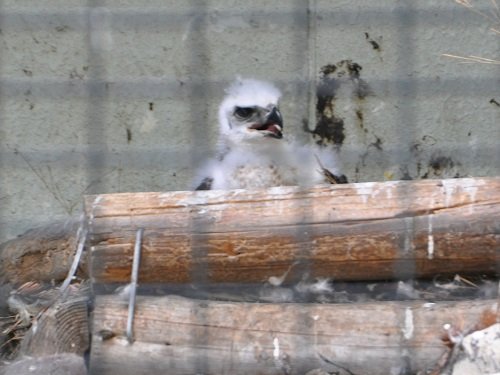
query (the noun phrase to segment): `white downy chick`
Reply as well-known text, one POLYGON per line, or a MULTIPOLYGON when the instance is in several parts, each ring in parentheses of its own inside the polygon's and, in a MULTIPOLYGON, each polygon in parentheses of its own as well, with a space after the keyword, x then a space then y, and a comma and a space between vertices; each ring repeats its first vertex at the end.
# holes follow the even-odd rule
POLYGON ((227 95, 222 102, 219 109, 219 157, 205 163, 199 171, 196 183, 196 190, 254 188, 261 188, 277 186, 310 186, 323 183, 339 183, 346 182, 344 176, 337 177, 338 170, 334 152, 315 144, 299 145, 283 137, 284 123, 279 107, 280 92, 273 84, 253 79, 239 79, 226 90, 227 95))

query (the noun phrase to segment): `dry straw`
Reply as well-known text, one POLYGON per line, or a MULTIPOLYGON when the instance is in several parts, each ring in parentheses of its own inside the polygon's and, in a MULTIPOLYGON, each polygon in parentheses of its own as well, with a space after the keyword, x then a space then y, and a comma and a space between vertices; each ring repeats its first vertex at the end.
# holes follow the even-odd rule
MULTIPOLYGON (((480 10, 476 8, 473 2, 469 0, 455 0, 456 3, 469 9, 484 18, 487 22, 491 24, 490 31, 500 35, 500 8, 496 0, 490 0, 492 8, 489 12, 485 12, 480 10)), ((442 56, 457 59, 462 63, 476 63, 487 64, 500 65, 500 60, 471 55, 467 56, 463 56, 452 54, 442 54, 442 56)))

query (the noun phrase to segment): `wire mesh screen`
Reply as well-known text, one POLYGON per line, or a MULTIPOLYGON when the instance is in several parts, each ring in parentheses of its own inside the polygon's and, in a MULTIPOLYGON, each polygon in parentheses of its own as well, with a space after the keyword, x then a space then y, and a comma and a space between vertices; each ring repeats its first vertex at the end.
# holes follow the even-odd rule
MULTIPOLYGON (((49 0, 38 2, 3 0, 0 9, 0 242, 13 238, 31 228, 60 220, 80 217, 84 195, 144 191, 192 191, 205 161, 216 156, 220 131, 218 109, 227 88, 238 76, 272 82, 281 92, 280 109, 283 116, 285 137, 303 145, 309 141, 336 156, 339 171, 351 182, 386 181, 498 176, 500 171, 500 62, 500 16, 497 1, 324 1, 320 0, 275 2, 213 1, 67 1, 62 4, 49 0)), ((186 292, 182 286, 168 285, 169 290, 190 296, 205 297, 244 290, 251 301, 262 301, 262 284, 210 285, 206 264, 194 265, 191 276, 192 288, 186 292)), ((295 285, 313 272, 310 247, 305 246, 298 252, 300 260, 282 273, 295 285)), ((321 301, 313 292, 300 299, 296 288, 287 303, 297 298, 302 302, 352 302, 353 298, 337 293, 321 301)), ((296 243, 309 243, 311 234, 299 225, 313 214, 305 208, 297 213, 296 243)), ((393 279, 410 278, 419 265, 392 266, 393 279)), ((193 259, 207 257, 203 235, 192 239, 193 259)), ((387 292, 385 299, 412 297, 402 290, 387 292)), ((205 372, 205 358, 196 359, 195 370, 205 372)), ((191 224, 194 234, 205 231, 196 221, 191 224)), ((285 290, 268 298, 288 298, 285 290)), ((353 283, 348 292, 356 294, 356 288, 367 288, 353 283)), ((411 235, 414 225, 408 219, 406 231, 411 235)), ((153 293, 149 285, 142 293, 153 293)), ((288 374, 285 364, 279 368, 288 374)))

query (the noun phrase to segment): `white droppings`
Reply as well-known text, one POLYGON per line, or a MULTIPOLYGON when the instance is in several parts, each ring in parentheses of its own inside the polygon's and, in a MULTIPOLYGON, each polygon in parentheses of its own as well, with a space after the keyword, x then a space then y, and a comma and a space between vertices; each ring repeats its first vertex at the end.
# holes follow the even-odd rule
POLYGON ((392 199, 392 193, 395 188, 401 181, 387 181, 382 188, 379 183, 371 182, 353 184, 356 189, 357 196, 360 196, 364 203, 366 203, 369 197, 374 198, 381 194, 385 194, 388 199, 392 199))
POLYGON ((409 253, 413 248, 413 239, 414 227, 413 218, 411 217, 405 217, 404 220, 405 228, 404 247, 404 251, 405 253, 409 253))
POLYGON ((447 331, 451 329, 451 324, 447 323, 446 322, 443 326, 443 329, 447 331))
POLYGON ((455 179, 441 180, 442 185, 444 190, 445 198, 445 206, 449 207, 452 201, 453 195, 458 193, 462 191, 467 193, 469 196, 469 200, 471 203, 475 202, 478 189, 478 185, 479 186, 485 185, 485 182, 481 180, 470 178, 464 178, 460 179, 455 179))
POLYGON ((397 287, 397 291, 396 291, 399 296, 403 296, 409 298, 415 299, 419 298, 420 294, 417 290, 414 289, 413 284, 412 282, 407 282, 399 281, 397 287))
POLYGON ((268 278, 268 282, 273 286, 277 287, 279 286, 283 283, 293 266, 297 264, 297 262, 296 262, 291 265, 290 266, 284 274, 280 276, 272 276, 268 278))
POLYGON ((405 234, 404 247, 404 252, 407 253, 410 251, 411 243, 411 241, 408 230, 405 234))
POLYGON ((181 38, 181 39, 183 43, 186 42, 186 41, 190 34, 193 26, 193 22, 194 22, 196 18, 194 17, 192 17, 186 25, 185 23, 185 30, 181 38))
POLYGON ((478 187, 476 186, 470 186, 472 187, 468 187, 465 189, 469 195, 469 196, 471 203, 474 203, 476 199, 476 195, 478 190, 478 187))
POLYGON ((313 320, 318 321, 320 317, 318 316, 320 315, 315 315, 311 318, 313 318, 313 320))
POLYGON ((433 259, 434 253, 434 244, 433 231, 433 227, 432 220, 433 216, 431 213, 428 217, 428 259, 431 260, 433 259))
POLYGON ((115 343, 122 346, 127 346, 131 345, 131 344, 127 338, 123 336, 117 336, 116 338, 115 336, 113 343, 115 343))
POLYGON ((412 338, 413 336, 414 331, 413 314, 411 308, 407 307, 405 311, 405 315, 404 326, 402 330, 405 339, 408 340, 412 338))
POLYGON ((377 106, 374 106, 376 107, 372 109, 372 113, 376 113, 380 111, 384 108, 386 104, 384 102, 380 102, 377 106))
POLYGON ((128 301, 129 300, 131 288, 131 284, 130 283, 119 287, 115 289, 114 294, 119 296, 120 299, 124 301, 128 301))
POLYGON ((434 236, 430 235, 428 237, 428 259, 431 260, 433 259, 434 248, 434 244, 433 237, 434 236))
POLYGON ((293 288, 300 293, 326 294, 333 293, 334 290, 331 284, 331 279, 327 278, 317 278, 314 283, 302 281, 300 282, 293 288))
POLYGON ((442 185, 444 190, 445 196, 445 207, 449 207, 453 195, 456 191, 457 185, 449 182, 451 181, 449 180, 442 180, 442 185))
POLYGON ((368 201, 368 196, 371 196, 370 197, 374 194, 374 190, 373 188, 375 184, 374 182, 368 182, 366 183, 353 184, 355 185, 357 195, 361 197, 362 201, 366 204, 368 201))
POLYGON ((102 201, 103 197, 103 195, 98 195, 94 200, 94 202, 92 204, 92 209, 93 209, 98 206, 101 201, 102 201))
POLYGON ((88 224, 89 226, 92 225, 94 218, 94 212, 96 208, 100 203, 103 198, 103 196, 102 195, 98 195, 94 200, 91 206, 90 214, 89 215, 88 224))
POLYGON ((391 200, 392 198, 392 194, 393 188, 390 186, 386 186, 385 190, 387 199, 391 200))
POLYGON ((312 293, 318 293, 316 294, 327 293, 331 293, 333 292, 333 288, 331 285, 331 280, 328 278, 318 278, 316 282, 312 284, 310 289, 312 293))
MULTIPOLYGON (((220 200, 222 204, 227 201, 229 197, 227 190, 210 190, 208 191, 202 191, 190 192, 184 196, 175 203, 180 206, 203 205, 209 203, 216 203, 213 201, 220 200)), ((158 197, 162 200, 169 201, 167 202, 172 203, 172 199, 173 197, 171 193, 163 193, 158 197)))
POLYGON ((259 299, 265 302, 281 303, 290 302, 294 301, 294 295, 293 290, 289 288, 276 287, 271 288, 263 288, 259 293, 259 299))
POLYGON ((149 133, 156 129, 158 126, 158 121, 154 115, 154 112, 150 110, 147 110, 144 116, 139 120, 138 119, 139 131, 141 133, 149 133))
MULTIPOLYGON (((282 277, 272 276, 268 278, 269 285, 270 284, 274 286, 279 286, 283 283, 284 279, 284 277, 282 277)), ((283 276, 286 276, 286 272, 285 275, 283 276)))
POLYGON ((276 360, 278 360, 280 356, 280 351, 279 340, 276 336, 273 340, 273 347, 274 345, 273 355, 276 360))
POLYGON ((368 201, 368 196, 363 194, 362 196, 361 194, 361 198, 364 204, 366 204, 368 201))
POLYGON ((425 308, 433 308, 435 305, 435 303, 431 302, 426 302, 428 303, 424 303, 423 306, 425 308))
POLYGON ((109 9, 104 7, 96 7, 91 9, 89 14, 90 36, 90 46, 96 50, 107 51, 112 49, 113 45, 112 27, 111 23, 112 15, 109 9))
POLYGON ((373 187, 377 184, 374 182, 366 182, 362 183, 356 184, 356 189, 364 189, 373 190, 373 187))

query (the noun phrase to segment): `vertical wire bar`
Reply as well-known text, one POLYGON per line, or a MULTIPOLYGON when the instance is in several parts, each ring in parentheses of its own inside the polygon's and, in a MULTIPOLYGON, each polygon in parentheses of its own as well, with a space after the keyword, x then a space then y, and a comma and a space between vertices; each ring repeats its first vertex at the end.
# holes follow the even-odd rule
MULTIPOLYGON (((185 47, 190 51, 188 57, 190 85, 189 94, 190 116, 192 135, 191 142, 191 165, 199 165, 204 156, 201 150, 206 150, 205 145, 208 135, 205 123, 208 116, 207 100, 210 96, 211 76, 212 64, 210 58, 208 30, 209 10, 210 6, 208 2, 201 0, 190 0, 190 4, 192 21, 190 34, 187 39, 185 47)), ((207 257, 207 248, 205 244, 206 238, 202 233, 206 232, 206 224, 196 220, 195 213, 190 219, 191 236, 191 254, 194 260, 191 270, 191 282, 203 291, 208 289, 210 281, 206 262, 198 262, 207 257)), ((210 336, 208 332, 208 318, 206 309, 199 309, 196 313, 196 324, 200 327, 204 327, 202 332, 194 329, 186 332, 186 335, 195 336, 200 346, 210 346, 210 336)), ((193 362, 196 373, 208 373, 208 355, 200 355, 193 362)))
MULTIPOLYGON (((492 153, 492 165, 500 166, 500 147, 497 142, 493 147, 495 148, 492 153)), ((499 281, 497 291, 497 318, 500 313, 500 279, 499 281)), ((495 71, 497 72, 496 77, 497 77, 496 81, 497 87, 500 87, 500 65, 497 65, 495 71)), ((500 112, 498 107, 495 115, 496 123, 500 125, 500 112)), ((496 265, 497 275, 500 275, 500 259, 496 265)), ((497 35, 497 50, 500 51, 500 35, 497 35)), ((495 3, 496 14, 500 17, 500 12, 498 9, 496 1, 495 3)), ((477 157, 474 154, 474 160, 479 161, 478 165, 482 158, 481 156, 477 157)), ((496 171, 500 171, 498 167, 496 171)), ((493 104, 491 100, 490 99, 490 103, 493 104)), ((499 134, 497 130, 496 134, 499 134)))
MULTIPOLYGON (((415 107, 418 103, 414 99, 418 97, 418 80, 412 76, 415 66, 415 53, 416 45, 415 41, 418 5, 412 0, 403 0, 398 5, 395 12, 396 20, 396 26, 398 33, 397 54, 399 58, 396 69, 396 84, 395 93, 397 94, 398 112, 397 116, 400 123, 406 125, 401 127, 399 138, 408 142, 414 142, 418 124, 415 107)), ((407 264, 405 270, 396 262, 392 262, 394 280, 402 280, 404 274, 412 277, 404 277, 404 282, 409 283, 413 287, 415 279, 416 265, 414 254, 412 265, 407 264)), ((398 365, 407 373, 411 368, 410 362, 411 345, 407 338, 403 335, 400 347, 400 361, 398 365)), ((405 327, 407 322, 412 316, 412 309, 408 307, 397 312, 395 319, 400 326, 405 327)), ((409 169, 411 165, 411 154, 405 151, 391 157, 396 158, 395 163, 409 169)), ((408 204, 403 198, 408 198, 408 193, 397 195, 403 199, 402 204, 408 204)), ((413 223, 408 226, 408 230, 415 230, 413 223)), ((400 247, 400 253, 405 252, 404 245, 400 247)), ((409 238, 413 238, 414 234, 406 233, 409 238)))
MULTIPOLYGON (((296 12, 304 11, 305 6, 306 18, 305 26, 307 29, 305 33, 298 34, 299 38, 307 38, 306 43, 308 53, 307 60, 307 81, 305 87, 308 93, 306 93, 308 102, 306 107, 308 127, 315 127, 315 114, 316 82, 315 78, 316 62, 316 0, 310 0, 307 4, 300 1, 296 3, 296 12)), ((313 212, 311 205, 300 209, 300 216, 297 217, 297 228, 295 237, 299 244, 299 250, 294 261, 290 280, 294 282, 300 282, 306 275, 310 275, 312 263, 311 259, 312 249, 310 245, 311 234, 308 229, 313 212)), ((302 45, 302 39, 295 44, 298 46, 302 45)), ((298 91, 302 92, 303 86, 298 91)))
POLYGON ((317 54, 316 50, 317 38, 317 9, 316 0, 309 0, 308 5, 307 33, 308 37, 308 59, 309 57, 308 66, 308 90, 307 94, 308 102, 308 126, 309 130, 314 129, 316 122, 316 74, 317 54))
POLYGON ((90 188, 86 193, 102 193, 107 190, 105 184, 102 180, 104 175, 109 156, 107 150, 108 138, 104 121, 104 114, 108 101, 109 91, 107 83, 107 70, 105 54, 106 50, 105 45, 101 43, 101 39, 103 33, 110 32, 109 25, 111 14, 108 14, 107 9, 103 0, 87 0, 87 36, 88 60, 89 68, 87 90, 87 134, 85 159, 85 163, 87 183, 90 188))
MULTIPOLYGON (((408 142, 408 146, 416 141, 417 128, 417 114, 416 107, 419 88, 418 79, 413 77, 412 74, 415 69, 415 53, 416 45, 414 37, 417 32, 417 14, 419 7, 410 0, 403 0, 397 7, 395 12, 396 22, 395 26, 398 32, 397 53, 399 58, 396 70, 396 82, 395 93, 397 97, 398 110, 397 114, 398 122, 405 125, 400 128, 400 133, 397 137, 408 142)), ((406 149, 401 149, 391 156, 391 164, 398 165, 408 169, 412 164, 411 155, 406 149)), ((400 280, 402 274, 407 275, 412 275, 409 282, 413 283, 417 266, 414 259, 412 266, 408 265, 403 270, 398 262, 393 263, 393 271, 394 279, 400 280)), ((412 253, 412 245, 405 250, 403 242, 399 251, 404 252, 409 251, 411 256, 415 259, 412 253)), ((407 231, 414 231, 416 227, 414 223, 408 222, 407 231)), ((407 199, 408 192, 402 190, 398 196, 407 199)), ((414 233, 406 232, 407 238, 413 238, 414 233)), ((401 205, 408 204, 406 200, 403 200, 401 205)))
MULTIPOLYGON (((2 119, 5 115, 4 105, 5 101, 5 93, 7 90, 4 91, 4 85, 0 85, 0 131, 2 131, 3 126, 2 119)), ((5 181, 7 174, 5 171, 6 164, 4 156, 7 153, 4 153, 3 144, 0 148, 0 181, 5 181)), ((0 204, 0 221, 3 223, 7 222, 6 218, 4 218, 4 214, 8 212, 7 208, 4 211, 3 207, 8 207, 6 203, 2 203, 4 204, 0 204)), ((0 0, 0 30, 2 30, 4 21, 4 13, 3 15, 4 7, 3 0, 0 0)), ((6 234, 8 231, 5 227, 7 225, 0 225, 0 243, 6 240, 6 234)), ((6 194, 7 189, 4 184, 0 184, 0 200, 4 195, 4 191, 6 194)), ((4 51, 0 55, 0 73, 4 72, 3 71, 3 59, 4 51)))
MULTIPOLYGON (((191 133, 191 166, 200 165, 206 156, 202 151, 206 151, 206 142, 208 138, 208 129, 205 123, 208 116, 208 109, 206 105, 207 99, 210 95, 211 77, 207 32, 208 27, 207 19, 209 12, 206 2, 199 0, 191 0, 192 18, 190 29, 191 30, 186 42, 186 46, 191 51, 188 62, 191 73, 189 90, 188 92, 189 98, 191 133), (203 70, 198 68, 204 66, 203 70)), ((205 288, 209 284, 208 271, 205 263, 195 262, 192 266, 191 281, 199 287, 205 288)), ((202 259, 206 257, 206 248, 202 243, 206 240, 197 236, 192 238, 191 252, 194 260, 202 259)), ((201 233, 205 230, 204 225, 191 218, 190 226, 193 233, 201 233)))
POLYGON ((129 343, 133 343, 133 331, 132 333, 135 309, 136 295, 139 268, 142 243, 142 239, 144 230, 145 229, 141 228, 136 231, 136 239, 134 248, 133 261, 132 267, 130 288, 129 297, 128 316, 127 321, 126 332, 126 336, 129 343))

